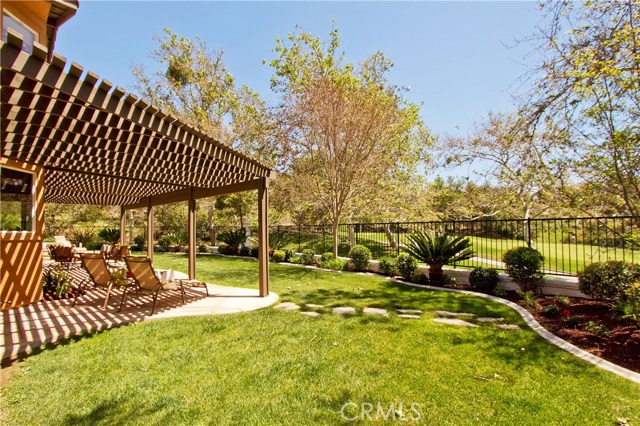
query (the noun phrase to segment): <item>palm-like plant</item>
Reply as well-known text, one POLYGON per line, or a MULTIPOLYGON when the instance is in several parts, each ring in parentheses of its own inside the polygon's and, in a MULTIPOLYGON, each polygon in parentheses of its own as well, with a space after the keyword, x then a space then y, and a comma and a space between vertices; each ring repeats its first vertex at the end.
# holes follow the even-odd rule
POLYGON ((467 237, 461 236, 455 236, 445 232, 445 233, 418 230, 409 235, 407 243, 403 250, 420 261, 429 265, 429 280, 433 283, 441 283, 443 278, 442 267, 445 264, 451 264, 472 258, 475 254, 471 247, 472 243, 467 237))

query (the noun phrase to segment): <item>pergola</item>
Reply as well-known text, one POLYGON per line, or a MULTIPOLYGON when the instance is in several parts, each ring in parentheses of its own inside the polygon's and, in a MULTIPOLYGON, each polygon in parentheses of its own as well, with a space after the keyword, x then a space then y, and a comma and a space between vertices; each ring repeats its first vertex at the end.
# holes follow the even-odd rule
MULTIPOLYGON (((196 237, 195 233, 196 199, 257 189, 259 218, 259 288, 261 297, 268 294, 268 233, 267 216, 269 179, 274 175, 270 168, 217 141, 118 87, 73 63, 65 71, 66 59, 56 54, 47 63, 47 49, 36 43, 31 54, 23 53, 21 36, 9 30, 7 43, 0 44, 1 78, 1 114, 0 129, 3 157, 44 167, 44 201, 54 203, 121 205, 120 227, 124 229, 125 213, 128 209, 146 208, 148 212, 147 235, 153 236, 153 206, 188 201, 189 257, 189 278, 195 278, 196 237)), ((149 256, 153 258, 153 244, 149 243, 149 256)))

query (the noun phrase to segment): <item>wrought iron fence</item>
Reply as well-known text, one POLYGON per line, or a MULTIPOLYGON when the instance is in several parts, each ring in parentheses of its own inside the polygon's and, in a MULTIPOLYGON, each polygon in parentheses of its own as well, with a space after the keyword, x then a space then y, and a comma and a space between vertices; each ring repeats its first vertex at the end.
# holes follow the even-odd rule
MULTIPOLYGON (((340 224, 338 230, 338 254, 346 256, 353 245, 359 244, 367 246, 371 251, 374 259, 398 255, 411 232, 418 229, 444 231, 457 235, 468 236, 471 240, 477 256, 454 266, 471 267, 482 266, 503 269, 502 256, 505 251, 520 246, 530 246, 539 250, 545 257, 545 272, 554 275, 574 275, 590 263, 611 260, 623 260, 636 263, 640 262, 640 217, 604 217, 484 220, 366 223, 340 224)), ((270 231, 286 235, 285 243, 282 248, 295 250, 312 249, 317 255, 331 250, 334 244, 330 225, 298 225, 294 226, 273 226, 270 231)))

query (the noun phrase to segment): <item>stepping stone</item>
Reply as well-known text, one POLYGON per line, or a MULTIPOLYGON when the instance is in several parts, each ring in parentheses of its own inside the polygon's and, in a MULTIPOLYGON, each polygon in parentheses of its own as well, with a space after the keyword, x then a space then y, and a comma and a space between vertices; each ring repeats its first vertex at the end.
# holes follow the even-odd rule
POLYGON ((521 330, 521 327, 517 325, 513 324, 500 324, 496 326, 501 329, 512 330, 521 330))
POLYGON ((483 323, 497 322, 504 321, 504 318, 483 317, 479 317, 475 319, 477 320, 475 321, 483 323))
POLYGON ((405 314, 399 314, 398 317, 405 319, 420 319, 421 317, 417 315, 405 314))
POLYGON ((332 309, 332 313, 335 315, 352 315, 356 313, 356 312, 355 308, 351 307, 337 307, 332 309))
POLYGON ((291 302, 284 302, 274 307, 274 309, 283 310, 297 310, 301 308, 298 305, 291 302))
POLYGON ((314 304, 306 304, 305 306, 309 308, 315 309, 324 308, 324 305, 314 304))
POLYGON ((398 313, 403 314, 422 314, 423 312, 422 310, 414 309, 397 309, 398 313))
POLYGON ((476 314, 460 312, 456 312, 442 311, 439 310, 434 312, 441 317, 472 317, 476 314))
POLYGON ((301 312, 301 315, 303 315, 311 317, 317 317, 321 315, 320 313, 309 311, 304 311, 306 312, 301 312))
POLYGON ((367 307, 363 309, 363 312, 366 314, 375 315, 379 315, 388 316, 387 310, 379 308, 371 308, 367 307))
POLYGON ((460 319, 450 318, 435 318, 431 320, 433 321, 446 324, 462 326, 471 327, 479 327, 479 326, 460 319))

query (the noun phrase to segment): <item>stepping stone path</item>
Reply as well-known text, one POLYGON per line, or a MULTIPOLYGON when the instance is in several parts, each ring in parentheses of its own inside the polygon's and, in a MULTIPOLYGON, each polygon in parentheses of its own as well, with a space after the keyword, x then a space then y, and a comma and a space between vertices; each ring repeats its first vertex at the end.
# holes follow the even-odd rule
POLYGON ((317 312, 307 311, 303 311, 305 312, 301 312, 301 315, 312 317, 317 317, 321 315, 321 314, 317 312))
POLYGON ((486 323, 497 322, 504 321, 504 318, 483 317, 479 317, 475 319, 477 322, 486 323))
POLYGON ((422 318, 418 315, 404 314, 399 314, 398 317, 405 319, 418 319, 422 318))
POLYGON ((423 311, 422 310, 414 309, 397 309, 398 313, 403 314, 411 314, 415 315, 417 314, 419 315, 423 313, 423 311))
POLYGON ((440 317, 474 317, 475 315, 476 314, 460 312, 439 311, 438 311, 434 312, 440 317))
POLYGON ((356 313, 356 312, 355 308, 351 307, 337 307, 332 309, 332 313, 335 315, 352 315, 356 313))
POLYGON ((284 302, 274 307, 274 309, 283 310, 298 310, 301 308, 298 305, 291 302, 284 302))
POLYGON ((518 325, 514 324, 500 324, 496 326, 501 329, 512 330, 521 330, 521 329, 518 325))
POLYGON ((452 325, 464 326, 469 327, 480 327, 477 325, 460 319, 452 318, 435 318, 431 320, 433 321, 452 325))
POLYGON ((379 308, 367 308, 369 307, 365 308, 364 307, 363 312, 366 314, 373 315, 377 315, 388 316, 388 314, 387 310, 379 308))
POLYGON ((314 304, 306 304, 305 306, 309 308, 315 309, 324 308, 324 305, 314 304))

